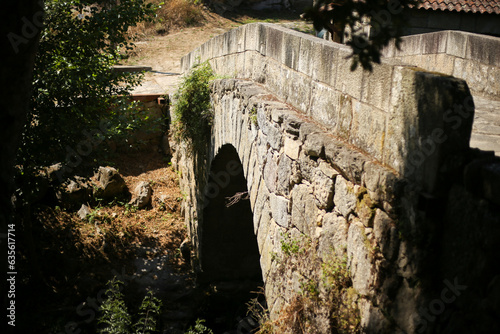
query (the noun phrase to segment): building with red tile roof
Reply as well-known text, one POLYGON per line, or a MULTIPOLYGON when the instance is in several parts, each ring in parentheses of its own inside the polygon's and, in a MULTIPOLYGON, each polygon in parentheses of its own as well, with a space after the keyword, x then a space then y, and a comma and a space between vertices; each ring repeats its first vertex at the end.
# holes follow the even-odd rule
POLYGON ((458 30, 496 36, 500 36, 500 0, 422 0, 416 7, 408 10, 408 27, 405 31, 406 35, 439 31, 442 30, 458 30))
POLYGON ((491 14, 500 14, 500 1, 492 0, 424 0, 417 8, 423 8, 429 10, 437 10, 455 12, 474 13, 478 13, 482 14, 486 13, 491 14))

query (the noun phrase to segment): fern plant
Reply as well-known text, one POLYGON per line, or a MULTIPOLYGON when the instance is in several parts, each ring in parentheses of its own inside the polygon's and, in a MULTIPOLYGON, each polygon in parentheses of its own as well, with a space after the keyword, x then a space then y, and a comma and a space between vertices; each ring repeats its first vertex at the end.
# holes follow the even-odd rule
POLYGON ((197 319, 194 327, 190 327, 188 331, 184 334, 214 334, 212 330, 204 325, 205 320, 201 319, 197 319))
POLYGON ((120 286, 124 283, 114 278, 108 282, 109 287, 106 293, 107 298, 100 307, 102 314, 98 321, 98 325, 103 325, 103 327, 98 330, 98 333, 107 334, 128 334, 131 321, 131 317, 124 302, 123 295, 120 291, 120 286))
POLYGON ((144 298, 137 314, 138 319, 132 326, 132 317, 128 311, 124 300, 124 296, 120 291, 124 282, 118 281, 116 277, 107 283, 109 287, 106 293, 107 298, 103 303, 100 308, 101 315, 98 321, 98 333, 105 334, 151 334, 157 332, 157 323, 160 313, 161 305, 161 301, 153 295, 151 290, 144 298))
POLYGON ((139 318, 135 325, 133 326, 135 330, 133 331, 137 334, 150 334, 156 331, 157 324, 157 320, 160 314, 161 305, 161 301, 153 295, 153 291, 148 291, 148 293, 143 300, 139 310, 139 318))

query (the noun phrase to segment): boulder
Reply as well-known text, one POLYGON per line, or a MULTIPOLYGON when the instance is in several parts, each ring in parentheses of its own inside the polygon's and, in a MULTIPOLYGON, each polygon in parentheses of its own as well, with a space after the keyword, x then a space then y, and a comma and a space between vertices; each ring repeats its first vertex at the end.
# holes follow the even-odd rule
POLYGON ((142 208, 146 206, 150 203, 152 194, 152 189, 149 183, 150 182, 142 181, 135 186, 132 196, 132 200, 128 203, 130 204, 139 207, 137 208, 142 208))
POLYGON ((59 181, 61 184, 63 181, 63 175, 65 171, 65 167, 61 163, 57 163, 45 168, 45 173, 47 177, 50 182, 55 182, 59 181))
POLYGON ((88 182, 85 178, 76 176, 75 175, 74 179, 68 179, 57 189, 56 194, 57 198, 64 207, 71 207, 88 201, 90 197, 91 192, 91 188, 88 182))
POLYGON ((92 213, 92 211, 87 205, 83 204, 77 213, 77 214, 80 219, 85 220, 87 216, 88 215, 92 213))
POLYGON ((186 262, 186 263, 190 263, 191 255, 191 243, 189 239, 185 239, 181 244, 180 247, 180 251, 181 255, 186 262))
POLYGON ((97 172, 94 176, 96 180, 96 186, 94 187, 93 196, 96 198, 111 199, 123 196, 127 189, 125 182, 121 176, 115 168, 111 167, 106 167, 100 166, 97 172))

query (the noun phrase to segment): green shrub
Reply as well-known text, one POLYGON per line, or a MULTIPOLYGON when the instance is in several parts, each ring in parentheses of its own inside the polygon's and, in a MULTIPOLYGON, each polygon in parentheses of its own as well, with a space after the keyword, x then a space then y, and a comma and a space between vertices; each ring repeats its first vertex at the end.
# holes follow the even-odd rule
POLYGON ((210 89, 209 84, 215 77, 213 72, 208 62, 205 62, 194 66, 190 73, 184 77, 178 91, 175 96, 176 101, 173 113, 174 117, 173 128, 174 126, 174 138, 189 142, 192 146, 192 151, 203 151, 206 147, 210 135, 213 118, 213 111, 210 102, 210 89))
POLYGON ((127 97, 132 88, 140 83, 141 75, 136 73, 117 73, 112 69, 133 46, 128 36, 128 28, 144 20, 150 20, 154 16, 155 8, 143 0, 122 0, 113 4, 107 0, 46 0, 45 5, 45 17, 33 73, 33 91, 28 122, 23 132, 23 137, 20 153, 20 165, 46 165, 62 161, 75 152, 83 156, 94 150, 99 143, 111 136, 122 134, 126 131, 140 126, 146 116, 136 103, 131 103, 127 97))

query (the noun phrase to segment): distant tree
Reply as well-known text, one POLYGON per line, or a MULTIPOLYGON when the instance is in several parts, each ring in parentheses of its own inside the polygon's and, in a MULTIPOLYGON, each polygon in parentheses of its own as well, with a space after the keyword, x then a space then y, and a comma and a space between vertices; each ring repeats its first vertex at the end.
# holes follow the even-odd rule
POLYGON ((380 63, 381 51, 390 41, 394 39, 397 47, 399 48, 401 41, 402 29, 405 24, 405 9, 418 4, 422 0, 324 0, 316 0, 313 6, 307 9, 302 18, 312 20, 316 30, 326 29, 333 34, 342 34, 346 29, 351 32, 350 37, 346 44, 351 47, 353 60, 351 70, 355 70, 360 63, 365 70, 372 70, 372 63, 380 63), (363 24, 368 19, 371 27, 371 32, 369 36, 361 31, 363 24))
POLYGON ((140 82, 140 75, 136 73, 118 73, 112 70, 112 66, 118 63, 133 45, 127 30, 141 21, 153 19, 155 10, 152 5, 144 0, 47 0, 45 4, 45 24, 42 30, 33 73, 33 92, 30 102, 30 114, 24 130, 20 154, 20 165, 44 165, 64 160, 79 149, 84 153, 93 150, 92 145, 102 142, 107 131, 123 131, 135 120, 130 116, 131 103, 122 97, 128 95, 131 89, 140 82), (86 139, 86 147, 77 147, 77 143, 86 139), (102 125, 102 120, 107 120, 106 126, 102 125))

